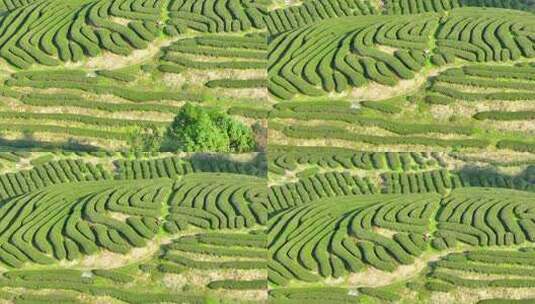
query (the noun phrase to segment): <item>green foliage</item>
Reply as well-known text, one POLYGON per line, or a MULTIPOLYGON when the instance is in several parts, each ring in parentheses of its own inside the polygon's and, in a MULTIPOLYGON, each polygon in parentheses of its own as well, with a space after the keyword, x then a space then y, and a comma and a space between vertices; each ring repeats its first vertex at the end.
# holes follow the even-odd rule
MULTIPOLYGON (((250 227, 259 224, 265 224, 267 220, 267 214, 265 203, 262 198, 265 194, 264 184, 258 178, 244 175, 221 174, 212 176, 204 174, 202 182, 194 178, 190 180, 186 179, 180 188, 175 191, 169 203, 169 213, 166 219, 173 224, 168 224, 170 231, 184 230, 191 226, 207 229, 238 229, 250 227), (197 196, 193 190, 200 186, 206 190, 197 196), (204 205, 197 205, 193 202, 201 199, 203 197, 204 205)), ((244 236, 245 240, 254 243, 265 242, 261 236, 244 236)), ((226 240, 224 235, 219 235, 220 239, 231 242, 232 240, 226 240)), ((211 236, 207 235, 201 237, 202 241, 211 236)), ((231 236, 235 240, 237 236, 231 236)))
POLYGON ((427 282, 426 282, 425 286, 428 290, 440 292, 447 292, 451 291, 454 287, 452 284, 446 283, 439 281, 431 280, 427 282))
POLYGON ((270 290, 269 293, 271 303, 289 303, 293 304, 304 303, 316 303, 337 304, 342 303, 346 304, 358 302, 359 298, 355 295, 355 291, 346 288, 334 287, 303 287, 299 288, 279 288, 270 290))
POLYGON ((219 281, 213 281, 208 284, 208 287, 212 289, 218 289, 241 290, 262 289, 266 289, 267 285, 267 280, 252 280, 248 281, 228 280, 221 280, 219 281))
POLYGON ((535 151, 535 143, 533 142, 525 142, 517 140, 500 140, 497 144, 497 148, 502 149, 508 149, 521 152, 527 152, 534 153, 535 151))
POLYGON ((120 8, 111 1, 104 1, 94 5, 88 5, 83 1, 72 1, 68 2, 54 1, 5 0, 8 9, 3 16, 8 21, 0 26, 1 41, 9 41, 0 55, 4 59, 10 64, 18 68, 27 68, 37 64, 49 66, 55 66, 65 62, 77 62, 82 60, 86 57, 95 57, 105 50, 124 55, 131 53, 133 49, 146 48, 147 42, 154 39, 160 32, 154 22, 160 18, 162 8, 157 5, 153 7, 128 3, 120 8), (111 20, 111 16, 123 18, 129 21, 129 26, 124 26, 111 20))
POLYGON ((340 0, 332 0, 326 1, 314 0, 305 2, 300 5, 276 9, 269 12, 265 18, 265 22, 270 32, 275 35, 279 33, 289 31, 297 28, 306 26, 314 22, 320 21, 323 19, 356 15, 368 15, 377 13, 375 7, 369 1, 353 0, 346 1, 340 0))
MULTIPOLYGON (((388 154, 383 152, 356 152, 350 149, 330 147, 301 147, 271 146, 269 153, 269 170, 274 173, 284 174, 284 170, 295 170, 299 164, 303 164, 317 166, 326 169, 338 168, 351 169, 355 168, 364 170, 385 169, 375 166, 378 164, 372 160, 374 154, 376 159, 386 158, 388 154)), ((430 163, 433 159, 425 153, 415 152, 409 153, 392 153, 388 156, 391 160, 385 165, 388 165, 388 170, 398 170, 395 159, 399 158, 399 162, 402 163, 403 170, 409 170, 413 168, 420 170, 434 167, 436 165, 430 163)))
POLYGON ((94 270, 91 272, 97 276, 105 278, 113 281, 119 283, 129 283, 131 282, 135 279, 129 275, 116 271, 109 270, 97 269, 98 270, 94 270))
MULTIPOLYGON (((520 27, 527 26, 527 13, 512 14, 507 11, 489 10, 479 14, 470 9, 452 9, 461 6, 456 0, 443 2, 423 1, 418 2, 392 0, 387 3, 385 9, 392 14, 405 14, 396 16, 380 15, 364 18, 356 16, 335 18, 346 13, 335 8, 339 1, 328 1, 325 8, 332 6, 332 14, 323 14, 318 18, 313 17, 308 20, 291 19, 291 16, 307 15, 300 10, 304 7, 314 7, 314 1, 300 6, 272 11, 269 16, 279 18, 268 23, 268 28, 277 33, 271 42, 273 49, 269 52, 268 67, 269 80, 268 89, 273 96, 280 99, 289 99, 298 94, 309 96, 319 96, 332 92, 340 93, 350 87, 362 87, 372 82, 387 86, 396 86, 401 79, 411 79, 427 64, 438 66, 454 63, 459 59, 474 62, 500 62, 534 57, 533 44, 530 39, 531 32, 518 35, 511 35, 512 30, 510 26, 499 21, 505 19, 520 27), (448 11, 448 15, 432 14, 421 14, 415 19, 414 13, 422 13, 427 11, 448 11), (396 48, 393 54, 380 49, 378 45, 396 48), (331 39, 324 39, 324 28, 330 28, 332 35, 331 39), (431 54, 428 49, 431 42, 437 46, 431 54), (474 16, 470 21, 465 20, 466 16, 474 16), (436 41, 431 41, 429 37, 436 37, 436 41)), ((501 100, 532 100, 534 95, 526 92, 472 94, 437 86, 432 91, 457 99, 480 100, 484 99, 501 100)), ((461 78, 455 80, 480 84, 491 81, 461 78)), ((428 102, 445 103, 444 99, 430 97, 428 102)), ((362 11, 357 10, 354 14, 359 15, 362 11)))
POLYGON ((214 110, 210 110, 187 103, 177 115, 172 124, 168 129, 166 134, 167 140, 170 146, 177 150, 188 151, 233 152, 246 152, 255 149, 255 144, 252 132, 249 128, 225 114, 214 110))
POLYGON ((387 101, 363 101, 365 102, 361 102, 362 106, 382 112, 390 114, 394 114, 399 113, 403 110, 401 108, 387 101))
POLYGON ((162 130, 155 125, 149 125, 137 128, 129 134, 128 143, 130 147, 130 152, 158 152, 164 139, 162 130))
POLYGON ((215 80, 211 80, 204 84, 208 87, 213 88, 221 87, 219 88, 229 88, 233 89, 246 88, 259 88, 266 87, 267 83, 265 79, 219 79, 215 80))
POLYGON ((5 160, 12 162, 16 162, 20 161, 20 157, 17 155, 12 153, 6 152, 0 152, 0 159, 5 160))
MULTIPOLYGON (((413 196, 357 195, 350 192, 343 194, 344 189, 329 188, 328 185, 333 185, 332 180, 325 183, 325 187, 314 186, 326 193, 331 192, 327 201, 325 193, 321 200, 297 203, 286 206, 274 205, 274 216, 270 219, 269 236, 272 260, 269 266, 276 274, 273 283, 284 285, 290 280, 311 281, 319 281, 317 273, 322 277, 339 277, 347 273, 360 271, 365 267, 372 267, 385 271, 393 271, 401 264, 413 264, 413 257, 422 254, 425 242, 417 236, 426 233, 428 220, 432 217, 439 204, 439 197, 434 194, 426 194, 413 196), (372 226, 402 233, 407 232, 406 237, 387 237, 375 232, 372 226), (292 258, 293 245, 299 247, 299 258, 292 258), (281 211, 287 208, 287 212, 281 211)), ((281 191, 279 195, 288 198, 296 195, 298 191, 286 194, 281 191)), ((303 198, 306 191, 299 191, 303 198)))
POLYGON ((31 160, 30 163, 34 166, 39 166, 44 164, 54 159, 54 156, 51 154, 47 154, 43 155, 31 160))
POLYGON ((535 111, 518 111, 514 112, 500 111, 487 111, 485 112, 479 112, 473 116, 474 118, 480 120, 492 120, 505 121, 526 120, 535 120, 535 111))
POLYGON ((436 2, 435 1, 427 0, 417 2, 413 2, 398 0, 389 0, 385 2, 385 13, 390 14, 415 14, 427 12, 443 12, 462 7, 492 7, 513 9, 529 11, 535 11, 535 6, 529 1, 525 0, 503 1, 479 0, 452 0, 436 2))
MULTIPOLYGON (((456 146, 464 148, 478 148, 482 149, 487 147, 491 144, 488 140, 478 139, 445 139, 420 136, 380 136, 359 134, 347 131, 345 128, 326 126, 291 126, 283 128, 282 132, 289 137, 293 138, 310 139, 338 139, 353 142, 361 142, 376 145, 421 145, 428 146, 449 147, 456 146)), ((412 125, 412 128, 408 130, 400 127, 400 131, 412 133, 412 129, 417 134, 421 132, 430 131, 423 125, 412 125)), ((470 128, 458 127, 454 126, 446 132, 471 132, 470 128)), ((436 127, 438 132, 441 127, 436 127)))
POLYGON ((265 175, 265 171, 256 160, 246 162, 242 162, 224 158, 215 155, 196 158, 184 158, 176 156, 145 160, 135 159, 137 160, 118 160, 113 163, 117 169, 115 178, 120 179, 134 179, 169 178, 173 178, 180 175, 185 175, 204 172, 217 172, 250 175, 261 177, 265 175))
POLYGON ((199 10, 193 5, 182 5, 183 3, 179 1, 171 3, 168 8, 169 14, 168 26, 166 30, 168 34, 176 35, 190 30, 213 33, 218 32, 228 32, 247 31, 253 29, 262 29, 265 25, 263 19, 265 8, 258 4, 254 3, 225 0, 217 2, 206 0, 201 0, 200 5, 206 7, 204 10, 199 10))
POLYGON ((390 302, 394 302, 399 300, 400 298, 397 294, 390 291, 381 289, 373 288, 368 288, 362 287, 364 288, 359 288, 359 291, 364 294, 370 296, 377 298, 384 301, 390 302))
POLYGON ((98 75, 102 76, 116 80, 126 82, 131 82, 135 80, 136 78, 135 76, 130 73, 132 72, 120 71, 105 70, 101 70, 96 72, 98 75))

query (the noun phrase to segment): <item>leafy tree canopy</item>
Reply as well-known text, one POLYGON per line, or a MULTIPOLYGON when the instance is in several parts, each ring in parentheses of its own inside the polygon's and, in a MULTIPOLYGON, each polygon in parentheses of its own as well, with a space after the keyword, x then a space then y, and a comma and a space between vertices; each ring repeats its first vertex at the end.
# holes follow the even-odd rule
POLYGON ((235 120, 225 113, 216 110, 204 108, 187 103, 179 112, 176 116, 173 122, 167 131, 167 141, 173 146, 173 150, 191 152, 245 152, 253 150, 255 146, 254 136, 252 130, 240 122, 235 120))

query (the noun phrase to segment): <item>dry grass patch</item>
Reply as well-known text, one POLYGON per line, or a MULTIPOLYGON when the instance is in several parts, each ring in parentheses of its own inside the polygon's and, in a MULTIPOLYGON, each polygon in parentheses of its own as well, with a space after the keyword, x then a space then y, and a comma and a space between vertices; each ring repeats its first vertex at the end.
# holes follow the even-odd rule
POLYGON ((377 45, 376 48, 380 51, 387 53, 391 55, 395 55, 393 54, 399 49, 390 46, 382 45, 377 45))
POLYGON ((424 72, 416 73, 413 79, 401 79, 396 86, 391 86, 381 85, 375 82, 371 82, 365 86, 351 89, 348 97, 360 100, 381 100, 391 98, 402 95, 406 95, 416 91, 427 81, 428 77, 436 76, 442 71, 447 69, 447 67, 443 67, 439 68, 434 68, 424 72))
POLYGON ((110 16, 109 18, 111 22, 117 23, 124 26, 128 26, 131 20, 124 18, 117 17, 113 16, 110 16))
MULTIPOLYGON (((177 292, 183 292, 191 289, 196 290, 207 289, 206 285, 213 281, 220 280, 258 280, 267 278, 267 274, 265 271, 237 270, 227 270, 205 271, 193 269, 179 274, 166 274, 162 280, 163 285, 167 288, 177 292)), ((263 301, 267 300, 267 293, 262 290, 245 290, 241 291, 235 290, 217 290, 216 293, 222 296, 234 299, 247 300, 258 300, 263 301)))
POLYGON ((153 257, 155 253, 159 252, 161 245, 169 243, 171 241, 169 237, 163 237, 153 240, 147 241, 146 246, 139 248, 134 248, 127 254, 121 254, 104 251, 98 254, 84 257, 78 261, 70 262, 60 262, 60 265, 81 267, 87 269, 100 268, 104 268, 106 269, 122 267, 132 263, 136 263, 153 257))
MULTIPOLYGON (((173 73, 165 73, 163 77, 163 83, 170 88, 180 88, 187 84, 202 85, 203 87, 205 83, 210 80, 221 79, 249 79, 266 78, 267 76, 265 70, 247 70, 225 69, 203 70, 188 69, 179 74, 173 73)), ((268 90, 263 89, 264 91, 268 90)))
POLYGON ((535 121, 526 120, 524 121, 488 121, 483 124, 489 129, 493 128, 498 131, 513 132, 522 132, 529 136, 530 134, 535 138, 535 121))
POLYGON ((118 212, 116 212, 108 211, 107 215, 114 219, 122 222, 126 222, 126 218, 127 220, 130 216, 126 214, 118 212))
POLYGON ((89 58, 86 62, 80 63, 67 63, 66 66, 70 68, 104 69, 117 69, 141 63, 147 61, 148 58, 153 58, 160 50, 163 47, 169 46, 173 42, 177 40, 177 37, 172 39, 158 39, 149 44, 147 49, 135 50, 128 56, 119 55, 108 52, 103 52, 103 54, 97 57, 89 58))
POLYGON ((417 258, 411 265, 401 265, 393 272, 387 272, 379 270, 375 268, 369 268, 365 271, 357 273, 351 273, 347 279, 347 283, 352 286, 378 287, 388 285, 398 281, 403 281, 418 275, 428 264, 429 262, 438 260, 443 254, 434 254, 427 257, 417 258))
POLYGON ((373 226, 372 229, 373 232, 388 238, 393 238, 393 236, 398 232, 393 230, 377 227, 373 226))

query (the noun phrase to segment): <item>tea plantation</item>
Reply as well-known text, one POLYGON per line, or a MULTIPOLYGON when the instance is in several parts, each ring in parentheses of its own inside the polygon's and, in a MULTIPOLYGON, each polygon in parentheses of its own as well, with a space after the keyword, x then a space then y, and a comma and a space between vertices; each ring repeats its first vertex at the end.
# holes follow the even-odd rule
MULTIPOLYGON (((263 17, 270 3, 254 3, 250 1, 176 1, 163 0, 93 1, 89 0, 65 1, 53 0, 19 1, 0 1, 0 129, 1 147, 46 150, 56 149, 127 151, 137 131, 149 128, 163 133, 186 102, 225 112, 231 107, 246 105, 262 109, 267 107, 266 74, 267 43, 263 17)), ((248 127, 263 123, 234 113, 233 117, 248 127)))
POLYGON ((530 303, 533 299, 534 285, 531 275, 535 223, 533 219, 535 182, 534 161, 496 163, 491 159, 475 161, 457 153, 400 152, 367 152, 321 147, 272 147, 269 157, 268 226, 268 246, 270 258, 268 265, 269 295, 273 303, 514 303, 530 303))
POLYGON ((265 162, 262 155, 241 155, 239 160, 232 157, 203 155, 142 154, 135 156, 117 153, 35 153, 15 154, 3 153, 2 157, 0 225, 2 243, 0 250, 0 299, 20 303, 258 303, 266 301, 267 238, 263 227, 267 221, 265 162))
POLYGON ((270 121, 269 143, 288 145, 326 145, 364 150, 385 149, 396 151, 474 150, 513 153, 533 152, 533 72, 535 54, 533 4, 529 1, 426 1, 312 0, 308 1, 250 0, 193 1, 173 0, 143 1, 21 1, 5 0, 0 10, 1 101, 0 107, 1 146, 45 149, 68 148, 79 150, 127 150, 139 130, 165 130, 186 102, 224 111, 254 130, 262 151, 266 141, 266 120, 270 121))
POLYGON ((269 154, 246 154, 239 155, 201 154, 86 152, 0 152, 0 238, 0 294, 2 299, 11 302, 128 303, 297 303, 307 302, 346 303, 433 302, 436 298, 453 303, 507 303, 512 299, 530 300, 535 289, 531 277, 535 235, 534 217, 535 159, 502 160, 499 156, 486 156, 449 152, 371 152, 337 148, 270 146, 269 154))
POLYGON ((535 303, 535 4, 534 0, 0 0, 0 303, 140 303, 220 304, 249 303, 300 304, 516 304, 535 303))
POLYGON ((535 6, 529 1, 308 1, 279 8, 269 13, 268 26, 268 88, 274 105, 270 114, 270 144, 295 146, 323 146, 353 148, 361 150, 418 151, 501 151, 505 154, 533 153, 535 149, 533 115, 535 61, 534 16, 535 6))

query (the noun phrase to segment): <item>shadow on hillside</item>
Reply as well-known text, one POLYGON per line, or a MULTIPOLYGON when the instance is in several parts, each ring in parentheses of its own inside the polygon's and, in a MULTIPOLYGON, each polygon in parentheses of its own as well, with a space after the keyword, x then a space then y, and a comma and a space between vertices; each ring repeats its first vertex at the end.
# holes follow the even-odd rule
POLYGON ((480 167, 468 165, 453 173, 458 174, 461 179, 470 186, 481 187, 496 187, 509 188, 528 191, 535 191, 535 165, 530 165, 517 174, 508 174, 500 172, 494 167, 480 167))
MULTIPOLYGON (((213 172, 214 168, 211 165, 216 163, 218 168, 229 167, 241 168, 237 171, 243 170, 241 173, 259 176, 260 177, 267 177, 267 159, 265 153, 243 154, 212 153, 194 153, 187 157, 193 164, 196 163, 202 168, 204 167, 206 172, 213 172)), ((232 172, 233 170, 228 170, 232 172)))
POLYGON ((0 151, 15 151, 20 150, 37 152, 54 151, 58 150, 69 151, 73 151, 92 152, 102 150, 97 147, 91 145, 83 144, 74 139, 70 139, 63 143, 55 143, 43 141, 36 140, 32 138, 16 139, 12 140, 0 138, 0 151))

